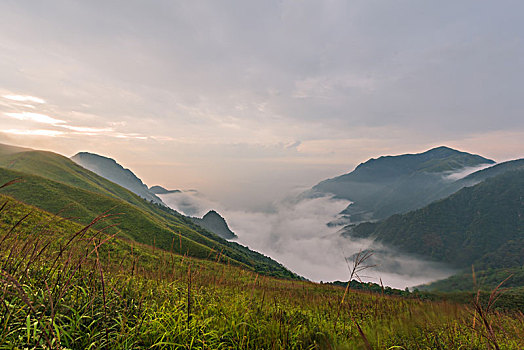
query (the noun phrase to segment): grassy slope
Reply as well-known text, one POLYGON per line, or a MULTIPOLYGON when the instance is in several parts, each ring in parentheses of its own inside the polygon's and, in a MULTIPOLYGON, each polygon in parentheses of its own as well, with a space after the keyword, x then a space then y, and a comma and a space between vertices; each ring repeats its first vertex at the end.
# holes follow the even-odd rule
POLYGON ((130 204, 115 198, 98 194, 37 176, 15 171, 0 168, 0 184, 16 178, 22 178, 25 182, 9 186, 2 192, 20 200, 64 217, 69 217, 83 224, 87 224, 97 216, 107 211, 115 214, 119 214, 117 219, 110 220, 110 223, 118 223, 118 227, 125 236, 138 242, 153 245, 154 240, 161 247, 168 247, 172 242, 175 230, 183 231, 182 244, 182 250, 180 251, 180 244, 174 248, 181 252, 190 251, 193 256, 205 257, 213 252, 206 246, 197 244, 195 240, 190 240, 193 235, 195 239, 198 234, 189 230, 182 225, 175 226, 171 229, 163 222, 144 211, 130 204))
POLYGON ((243 349, 362 349, 366 340, 372 348, 389 348, 393 346, 405 348, 478 349, 488 347, 488 338, 494 339, 501 348, 511 349, 524 347, 524 319, 521 314, 509 311, 488 312, 485 317, 493 325, 493 336, 489 335, 480 320, 472 325, 473 311, 470 307, 442 302, 431 302, 350 291, 346 296, 342 288, 327 285, 262 277, 244 269, 169 253, 115 239, 102 246, 86 260, 82 260, 91 236, 96 234, 91 230, 81 239, 73 239, 69 249, 58 257, 58 251, 82 226, 66 220, 57 221, 55 216, 0 195, 0 204, 9 199, 8 207, 0 211, 0 247, 1 282, 3 282, 0 327, 1 348, 44 347, 48 344, 71 349, 100 348, 123 349, 144 348, 243 349), (31 210, 30 215, 3 241, 13 224, 31 210), (45 249, 40 249, 47 239, 53 243, 45 249), (57 270, 50 268, 55 258, 57 270), (41 252, 27 258, 34 251, 41 252))
POLYGON ((11 153, 7 155, 0 156, 0 167, 40 176, 52 180, 93 192, 124 200, 140 208, 147 209, 146 204, 142 199, 126 189, 113 183, 105 178, 99 176, 75 163, 68 158, 51 152, 41 151, 26 151, 24 152, 11 153))
POLYGON ((278 263, 263 255, 252 251, 236 243, 227 241, 193 223, 190 219, 168 208, 150 203, 131 192, 81 167, 67 158, 50 152, 34 151, 27 151, 0 156, 0 181, 6 182, 16 177, 23 177, 29 186, 18 185, 7 188, 6 192, 25 202, 55 213, 65 209, 60 215, 78 218, 79 222, 86 223, 92 218, 108 210, 123 214, 119 221, 119 227, 127 237, 142 243, 153 245, 168 250, 173 249, 196 257, 216 259, 217 254, 225 256, 237 263, 245 265, 261 273, 278 276, 295 278, 295 275, 278 263))

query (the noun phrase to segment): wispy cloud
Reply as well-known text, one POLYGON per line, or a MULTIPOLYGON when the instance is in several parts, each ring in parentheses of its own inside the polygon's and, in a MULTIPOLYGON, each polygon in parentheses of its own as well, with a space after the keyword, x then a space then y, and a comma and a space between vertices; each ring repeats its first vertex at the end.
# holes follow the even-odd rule
MULTIPOLYGON (((76 121, 81 120, 90 123, 99 122, 102 118, 95 114, 73 111, 64 111, 61 107, 49 104, 43 99, 38 97, 27 95, 18 95, 10 93, 1 96, 5 99, 0 101, 0 105, 5 108, 4 115, 14 120, 25 122, 11 125, 12 128, 2 131, 5 133, 15 135, 28 135, 49 137, 64 136, 96 136, 120 139, 128 139, 147 140, 149 136, 134 132, 125 132, 118 130, 126 127, 126 122, 112 122, 103 123, 108 126, 89 126, 79 125, 76 121), (44 130, 26 123, 30 122, 49 125, 55 127, 55 130, 44 130), (40 105, 35 106, 23 102, 32 102, 40 105), (55 117, 50 115, 59 115, 64 118, 55 117), (34 111, 23 110, 28 108, 34 111)), ((154 138, 158 140, 166 140, 171 138, 163 138, 159 136, 154 138)))
POLYGON ((10 112, 6 113, 3 113, 7 116, 16 119, 26 121, 32 121, 45 124, 55 125, 65 123, 67 123, 63 120, 57 119, 44 114, 28 112, 10 112))
POLYGON ((9 134, 17 135, 38 136, 44 136, 51 137, 62 136, 64 133, 60 131, 56 130, 51 130, 39 129, 31 130, 23 129, 25 130, 17 129, 10 129, 6 130, 2 130, 1 132, 9 134))
POLYGON ((3 97, 9 100, 20 102, 31 102, 41 104, 43 104, 47 102, 43 99, 38 97, 26 95, 4 95, 3 97))
POLYGON ((74 131, 82 133, 96 134, 115 131, 114 130, 113 128, 101 128, 89 127, 77 126, 65 125, 61 125, 61 127, 74 131))
POLYGON ((447 180, 454 181, 461 179, 477 171, 493 166, 494 164, 487 163, 474 167, 466 167, 461 169, 461 170, 454 172, 449 172, 444 175, 443 174, 443 178, 447 180))
POLYGON ((120 133, 116 133, 111 135, 109 135, 117 138, 121 138, 130 139, 128 138, 135 139, 146 140, 147 138, 147 136, 135 133, 128 134, 120 133))

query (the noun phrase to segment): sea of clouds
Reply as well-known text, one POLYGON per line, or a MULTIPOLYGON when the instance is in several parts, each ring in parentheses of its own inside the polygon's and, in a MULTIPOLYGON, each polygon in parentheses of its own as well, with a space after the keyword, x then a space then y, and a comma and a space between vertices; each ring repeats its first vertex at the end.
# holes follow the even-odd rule
POLYGON ((376 266, 367 270, 362 273, 362 280, 380 283, 397 288, 411 287, 447 277, 454 272, 444 265, 399 253, 388 247, 383 246, 368 239, 347 238, 340 235, 341 226, 331 227, 325 224, 336 219, 339 214, 350 203, 345 200, 334 199, 328 196, 316 198, 301 198, 293 195, 272 204, 268 211, 252 211, 226 208, 219 203, 210 200, 200 193, 193 191, 184 192, 160 195, 161 199, 170 207, 186 215, 201 217, 211 209, 217 210, 226 220, 232 231, 238 235, 238 242, 275 259, 294 272, 313 281, 323 281, 348 280, 351 257, 360 251, 369 250, 375 252, 368 263, 376 266))

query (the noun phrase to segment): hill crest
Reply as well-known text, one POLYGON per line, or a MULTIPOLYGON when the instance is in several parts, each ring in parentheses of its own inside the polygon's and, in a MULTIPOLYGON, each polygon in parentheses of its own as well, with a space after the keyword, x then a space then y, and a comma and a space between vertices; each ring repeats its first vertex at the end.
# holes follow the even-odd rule
POLYGON ((149 201, 159 204, 164 204, 160 198, 155 193, 151 192, 147 186, 129 169, 125 168, 114 159, 93 153, 87 152, 79 152, 71 158, 74 162, 91 171, 127 189, 141 197, 149 201))

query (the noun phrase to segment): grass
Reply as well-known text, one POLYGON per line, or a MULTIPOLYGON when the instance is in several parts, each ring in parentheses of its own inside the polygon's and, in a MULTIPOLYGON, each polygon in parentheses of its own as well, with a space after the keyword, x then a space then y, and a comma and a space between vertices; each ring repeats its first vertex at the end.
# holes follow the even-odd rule
POLYGON ((494 345, 493 338, 500 349, 518 349, 524 347, 524 315, 518 311, 498 311, 479 303, 484 313, 479 322, 477 306, 442 302, 433 302, 362 292, 330 285, 269 277, 227 262, 198 259, 119 238, 110 229, 115 217, 105 214, 84 225, 55 216, 2 195, 0 206, 0 348, 105 349, 364 349, 484 349, 494 345), (491 327, 489 331, 485 328, 484 318, 491 327))

